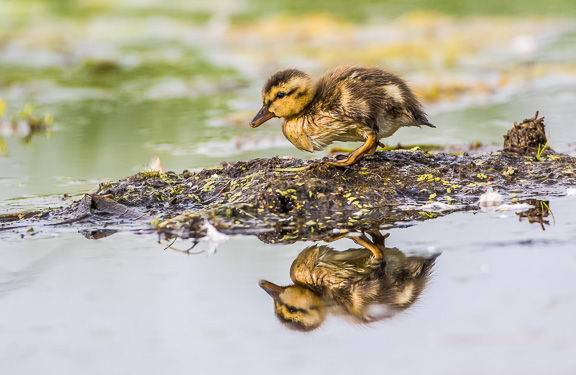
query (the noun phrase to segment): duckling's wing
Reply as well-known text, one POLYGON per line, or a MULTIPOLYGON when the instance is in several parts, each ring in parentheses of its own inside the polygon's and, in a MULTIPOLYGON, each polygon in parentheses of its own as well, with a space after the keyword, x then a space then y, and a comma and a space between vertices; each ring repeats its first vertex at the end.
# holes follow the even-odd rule
POLYGON ((324 76, 317 85, 322 101, 322 109, 333 114, 334 117, 346 118, 353 122, 365 124, 378 131, 378 119, 384 117, 394 119, 402 119, 402 125, 418 126, 422 125, 434 127, 428 120, 418 100, 404 81, 396 75, 377 68, 368 68, 352 66, 335 69, 324 76))
POLYGON ((381 261, 373 257, 371 252, 364 248, 358 248, 356 249, 350 249, 343 251, 336 251, 332 250, 323 254, 319 259, 319 265, 325 269, 329 269, 335 278, 346 279, 353 276, 355 278, 372 273, 373 271, 381 266, 381 261))
POLYGON ((326 73, 319 81, 317 87, 317 93, 316 97, 319 98, 319 105, 321 112, 330 114, 335 120, 357 122, 366 124, 371 117, 375 120, 377 118, 372 114, 371 101, 378 100, 372 96, 379 94, 372 89, 372 83, 371 85, 367 69, 359 67, 340 67, 326 73))

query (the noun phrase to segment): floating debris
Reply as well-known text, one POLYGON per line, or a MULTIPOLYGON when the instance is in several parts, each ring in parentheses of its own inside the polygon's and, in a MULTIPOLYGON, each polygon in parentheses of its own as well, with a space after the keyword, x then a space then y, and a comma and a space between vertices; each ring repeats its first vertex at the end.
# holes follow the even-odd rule
POLYGON ((145 172, 158 172, 163 173, 164 171, 160 158, 158 156, 153 159, 150 162, 145 170, 145 172))
POLYGON ((487 192, 481 195, 479 201, 479 206, 483 208, 488 208, 500 206, 503 202, 503 196, 497 192, 493 191, 492 187, 489 187, 487 192))
POLYGON ((210 254, 214 254, 219 246, 223 243, 229 240, 230 236, 220 232, 212 225, 206 221, 204 224, 204 228, 206 231, 206 236, 202 239, 208 241, 208 248, 207 252, 210 254))

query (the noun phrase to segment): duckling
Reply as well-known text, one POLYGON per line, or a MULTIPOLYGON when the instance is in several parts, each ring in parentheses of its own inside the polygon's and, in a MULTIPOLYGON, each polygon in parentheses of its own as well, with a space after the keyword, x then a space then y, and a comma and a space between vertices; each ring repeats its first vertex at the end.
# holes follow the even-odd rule
POLYGON ((314 330, 322 324, 328 313, 337 313, 345 315, 360 323, 369 323, 393 316, 409 307, 415 302, 425 286, 436 257, 407 256, 396 248, 385 248, 385 240, 389 235, 383 236, 378 232, 369 232, 372 241, 364 234, 357 237, 348 237, 363 247, 339 251, 325 245, 313 245, 303 250, 293 262, 289 273, 294 285, 282 286, 263 280, 258 284, 273 298, 275 313, 279 320, 290 328, 305 331, 314 330))
POLYGON ((354 151, 345 160, 328 163, 337 166, 347 166, 353 164, 365 156, 373 154, 381 143, 380 139, 393 135, 400 127, 425 125, 434 128, 423 111, 421 104, 404 81, 392 73, 376 68, 369 68, 354 66, 343 66, 327 72, 316 82, 307 74, 297 69, 287 69, 276 72, 267 81, 262 89, 263 106, 250 123, 251 127, 255 128, 274 117, 281 117, 283 134, 298 149, 310 152, 319 151, 335 141, 360 141, 365 143, 354 151))

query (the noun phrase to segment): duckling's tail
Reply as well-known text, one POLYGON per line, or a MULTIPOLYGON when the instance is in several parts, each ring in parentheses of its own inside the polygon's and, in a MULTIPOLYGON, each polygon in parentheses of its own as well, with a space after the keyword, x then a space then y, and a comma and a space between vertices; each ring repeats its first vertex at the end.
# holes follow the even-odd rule
POLYGON ((421 122, 420 126, 424 125, 432 128, 436 128, 437 127, 433 124, 427 121, 422 121, 422 124, 421 122))

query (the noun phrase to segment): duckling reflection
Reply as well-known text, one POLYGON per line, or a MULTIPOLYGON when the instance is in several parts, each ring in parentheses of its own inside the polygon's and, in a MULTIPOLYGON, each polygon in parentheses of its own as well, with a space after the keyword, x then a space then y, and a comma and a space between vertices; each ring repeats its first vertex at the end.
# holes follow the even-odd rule
POLYGON ((396 248, 387 248, 384 241, 389 235, 384 236, 378 232, 368 232, 370 239, 364 233, 358 237, 346 236, 363 247, 339 251, 325 245, 315 245, 305 248, 292 263, 290 274, 293 285, 282 286, 263 280, 258 284, 274 299, 274 311, 279 320, 290 328, 303 331, 310 331, 320 326, 329 313, 342 314, 359 323, 369 323, 391 317, 411 306, 418 298, 425 286, 437 257, 407 256, 396 248))

